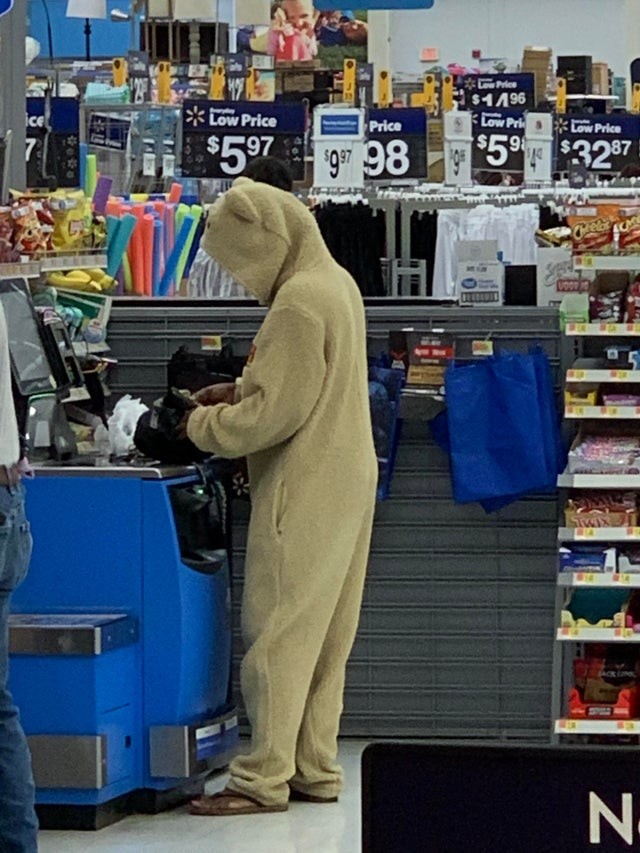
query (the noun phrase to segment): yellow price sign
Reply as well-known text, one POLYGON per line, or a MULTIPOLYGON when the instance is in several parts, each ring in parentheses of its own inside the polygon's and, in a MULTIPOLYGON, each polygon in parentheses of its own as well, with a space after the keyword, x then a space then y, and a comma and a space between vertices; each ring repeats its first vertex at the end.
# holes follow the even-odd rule
POLYGON ((171 95, 171 64, 167 61, 160 61, 157 65, 157 81, 158 103, 170 103, 171 95))
POLYGON ((632 326, 631 331, 635 334, 640 334, 640 323, 633 323, 632 326))
POLYGON ((472 343, 472 356, 492 356, 494 351, 493 346, 493 342, 490 340, 474 340, 472 343))
POLYGON ((614 323, 608 323, 605 327, 606 332, 610 334, 617 334, 619 330, 618 324, 614 323))
POLYGON ((211 74, 209 97, 212 100, 224 100, 225 96, 225 87, 226 79, 225 66, 223 62, 219 62, 214 67, 211 74))
POLYGON ((640 113, 640 83, 634 83, 633 88, 632 102, 632 106, 631 113, 640 113))
POLYGON ((576 331, 579 333, 586 333, 588 330, 588 324, 584 323, 579 323, 581 324, 576 324, 576 331))
POLYGON ((629 375, 629 371, 625 370, 612 370, 611 375, 612 379, 616 379, 622 381, 627 380, 629 375))
POLYGON ((446 112, 453 110, 454 104, 453 83, 453 79, 451 75, 445 74, 442 79, 442 109, 446 112))
POLYGON ((583 370, 570 369, 567 374, 567 379, 571 381, 583 381, 585 377, 585 371, 583 370))
POLYGON ((577 729, 577 721, 573 720, 565 720, 561 722, 563 722, 563 726, 562 727, 568 731, 576 731, 577 729))
POLYGON ((356 61, 353 59, 345 59, 343 66, 343 102, 351 105, 355 105, 356 99, 356 61))
POLYGON ((378 103, 381 108, 390 106, 392 101, 391 92, 391 76, 388 70, 380 70, 378 77, 378 103))
POLYGON ((127 77, 127 64, 124 57, 113 58, 112 64, 113 82, 114 87, 120 87, 125 85, 127 77))
POLYGON ((557 79, 556 88, 556 111, 558 114, 562 114, 566 113, 567 103, 567 87, 565 78, 561 77, 557 79))
POLYGON ((637 729, 637 725, 635 721, 630 720, 618 721, 618 729, 628 732, 635 732, 637 729))
POLYGON ((436 90, 436 79, 434 74, 428 73, 424 76, 423 87, 424 105, 428 112, 433 113, 437 111, 436 90))
POLYGON ((601 406, 601 412, 604 416, 609 417, 619 417, 619 408, 616 406, 601 406))
POLYGON ((576 532, 576 538, 595 538, 595 528, 578 528, 576 532))
POLYGON ((585 255, 581 257, 580 266, 584 268, 591 268, 594 264, 594 260, 593 256, 589 255, 585 255))

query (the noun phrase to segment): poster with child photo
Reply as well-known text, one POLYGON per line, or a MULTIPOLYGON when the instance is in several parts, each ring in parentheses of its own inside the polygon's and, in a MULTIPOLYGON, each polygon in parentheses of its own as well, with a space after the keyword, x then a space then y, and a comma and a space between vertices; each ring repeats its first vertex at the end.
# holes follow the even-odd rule
POLYGON ((313 0, 280 0, 271 6, 271 23, 269 27, 241 27, 238 32, 238 51, 274 56, 276 62, 302 62, 318 59, 322 67, 341 70, 345 58, 351 58, 359 62, 366 62, 368 34, 367 13, 347 10, 319 11, 313 6, 313 0))

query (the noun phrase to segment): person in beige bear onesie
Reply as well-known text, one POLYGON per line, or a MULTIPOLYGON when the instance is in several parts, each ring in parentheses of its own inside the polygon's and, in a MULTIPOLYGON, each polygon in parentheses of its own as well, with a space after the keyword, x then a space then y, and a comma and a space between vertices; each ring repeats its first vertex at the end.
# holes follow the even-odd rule
POLYGON ((365 317, 362 299, 353 278, 330 257, 313 216, 294 195, 242 177, 210 210, 202 246, 239 282, 270 308, 253 345, 235 400, 196 408, 187 422, 187 435, 201 449, 228 458, 248 456, 252 499, 242 609, 243 634, 247 650, 241 669, 242 692, 252 729, 251 751, 232 761, 228 786, 222 793, 192 802, 195 814, 225 815, 287 810, 289 799, 335 803, 344 782, 336 757, 346 664, 357 630, 373 522, 377 474, 369 407, 365 317))

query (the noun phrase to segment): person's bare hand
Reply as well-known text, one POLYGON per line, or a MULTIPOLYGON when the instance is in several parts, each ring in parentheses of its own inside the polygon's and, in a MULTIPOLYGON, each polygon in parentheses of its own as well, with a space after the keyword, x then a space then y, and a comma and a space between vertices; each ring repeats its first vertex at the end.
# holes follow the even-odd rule
POLYGON ((233 404, 235 399, 235 383, 220 383, 202 389, 195 394, 194 398, 199 405, 210 406, 217 405, 222 403, 233 404))

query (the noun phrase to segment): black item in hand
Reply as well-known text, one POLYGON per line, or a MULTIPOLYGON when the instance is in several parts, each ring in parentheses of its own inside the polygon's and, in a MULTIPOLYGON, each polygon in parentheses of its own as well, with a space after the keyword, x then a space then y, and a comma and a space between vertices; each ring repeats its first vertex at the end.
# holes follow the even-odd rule
POLYGON ((189 464, 207 459, 211 455, 199 450, 189 438, 180 434, 180 426, 186 414, 197 406, 195 402, 185 395, 172 389, 161 399, 155 401, 152 410, 143 414, 138 421, 134 437, 135 446, 144 455, 168 464, 189 464))

